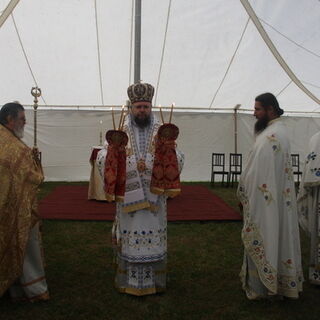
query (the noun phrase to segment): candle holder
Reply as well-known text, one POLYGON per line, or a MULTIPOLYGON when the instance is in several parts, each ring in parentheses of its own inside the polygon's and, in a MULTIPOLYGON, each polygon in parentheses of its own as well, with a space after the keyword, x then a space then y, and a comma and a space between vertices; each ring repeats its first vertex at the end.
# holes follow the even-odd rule
POLYGON ((36 86, 37 87, 32 87, 31 92, 31 94, 34 98, 34 103, 33 107, 34 111, 34 148, 37 148, 37 113, 38 103, 38 99, 41 95, 42 94, 41 89, 36 86))
POLYGON ((103 121, 101 119, 100 121, 100 126, 99 141, 99 146, 100 146, 104 145, 102 143, 102 125, 103 121))

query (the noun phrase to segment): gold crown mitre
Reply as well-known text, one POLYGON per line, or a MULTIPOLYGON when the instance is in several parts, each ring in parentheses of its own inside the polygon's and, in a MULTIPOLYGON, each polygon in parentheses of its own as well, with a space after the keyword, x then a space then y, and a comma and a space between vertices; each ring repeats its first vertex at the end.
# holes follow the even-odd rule
POLYGON ((128 87, 127 91, 129 99, 130 99, 131 103, 140 102, 140 101, 149 102, 150 102, 151 104, 154 93, 154 88, 151 84, 145 83, 135 83, 128 87))

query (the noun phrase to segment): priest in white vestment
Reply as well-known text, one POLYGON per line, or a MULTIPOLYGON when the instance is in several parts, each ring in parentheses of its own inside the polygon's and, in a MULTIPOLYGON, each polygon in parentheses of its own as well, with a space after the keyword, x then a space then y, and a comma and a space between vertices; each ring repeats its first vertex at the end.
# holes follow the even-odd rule
POLYGON ((269 92, 256 97, 254 114, 257 119, 255 126, 256 139, 244 170, 241 176, 238 189, 238 196, 243 207, 244 223, 242 231, 242 238, 244 246, 244 258, 240 277, 247 296, 251 300, 273 296, 297 298, 302 290, 303 275, 301 264, 301 257, 297 210, 295 188, 291 165, 290 146, 286 128, 280 117, 283 113, 275 97, 269 92))
POLYGON ((320 285, 320 221, 319 217, 320 213, 320 131, 310 139, 308 153, 305 162, 303 172, 298 198, 298 205, 299 221, 301 226, 307 233, 311 239, 309 275, 310 282, 316 285, 320 285))
MULTIPOLYGON (((113 239, 116 249, 117 268, 115 282, 116 288, 121 292, 140 296, 164 291, 166 287, 167 232, 167 197, 163 195, 157 195, 150 192, 150 183, 152 174, 155 148, 155 137, 161 124, 152 112, 152 100, 155 89, 148 83, 136 83, 128 88, 128 93, 131 103, 130 112, 125 121, 123 129, 129 137, 126 152, 126 182, 124 202, 117 202, 116 215, 113 228, 113 239)), ((104 169, 107 147, 98 153, 97 161, 101 174, 104 175, 104 169)), ((181 171, 184 159, 183 154, 176 150, 179 169, 181 171)))

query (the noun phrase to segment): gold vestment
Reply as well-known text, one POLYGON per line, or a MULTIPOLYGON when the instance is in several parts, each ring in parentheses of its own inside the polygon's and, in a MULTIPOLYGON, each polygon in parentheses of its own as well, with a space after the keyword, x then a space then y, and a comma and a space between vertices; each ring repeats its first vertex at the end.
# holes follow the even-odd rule
POLYGON ((37 212, 37 191, 44 178, 40 162, 33 155, 32 150, 3 125, 0 125, 0 228, 0 297, 13 283, 21 274, 23 265, 27 242, 29 237, 30 231, 39 219, 37 212))

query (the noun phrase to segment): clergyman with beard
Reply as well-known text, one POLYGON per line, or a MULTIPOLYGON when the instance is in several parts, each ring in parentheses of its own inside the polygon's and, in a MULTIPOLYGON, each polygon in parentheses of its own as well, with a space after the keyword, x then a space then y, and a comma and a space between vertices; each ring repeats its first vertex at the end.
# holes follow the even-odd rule
POLYGON ((254 115, 257 120, 255 127, 255 133, 256 139, 244 170, 240 178, 238 190, 238 196, 243 207, 244 222, 242 232, 242 237, 244 248, 244 256, 242 268, 240 275, 243 289, 250 300, 272 297, 281 298, 285 296, 291 298, 298 298, 302 288, 303 277, 301 265, 301 258, 297 211, 295 188, 291 164, 290 145, 286 127, 281 118, 283 112, 275 96, 270 93, 264 93, 255 98, 254 115))
POLYGON ((11 297, 14 301, 21 300, 36 301, 49 299, 48 290, 43 266, 41 240, 39 229, 39 217, 36 211, 37 207, 37 190, 43 179, 43 173, 36 149, 31 149, 22 141, 26 120, 23 106, 18 103, 7 103, 0 109, 0 175, 1 179, 0 188, 0 297, 8 290, 11 297))
MULTIPOLYGON (((127 133, 129 140, 126 151, 126 188, 123 202, 117 202, 116 215, 113 228, 113 242, 117 248, 116 253, 117 266, 115 284, 117 289, 121 292, 139 296, 162 292, 166 289, 167 229, 167 209, 166 202, 168 198, 164 195, 157 195, 150 192, 150 184, 153 167, 156 137, 160 124, 152 110, 152 100, 154 92, 153 86, 147 83, 137 83, 130 86, 127 91, 131 103, 129 115, 126 119, 123 130, 127 133)), ((104 167, 107 147, 98 153, 97 162, 102 178, 104 174, 104 167)), ((182 153, 176 150, 179 168, 181 172, 184 157, 182 153)))

